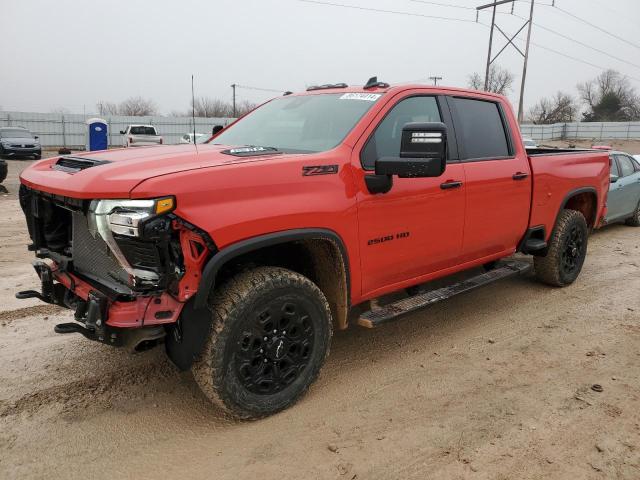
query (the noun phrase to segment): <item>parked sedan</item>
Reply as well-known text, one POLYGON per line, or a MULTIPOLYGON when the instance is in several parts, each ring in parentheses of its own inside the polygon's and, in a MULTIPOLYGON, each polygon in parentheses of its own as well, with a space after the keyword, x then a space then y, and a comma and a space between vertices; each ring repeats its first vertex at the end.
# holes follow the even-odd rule
POLYGON ((606 219, 607 223, 619 222, 624 221, 629 225, 634 226, 640 226, 640 163, 631 156, 625 153, 615 151, 610 153, 611 175, 611 182, 607 205, 608 209, 606 219))
POLYGON ((522 137, 522 140, 525 147, 525 149, 534 149, 538 148, 538 145, 536 141, 529 137, 522 137))
POLYGON ((5 157, 17 158, 18 157, 33 157, 40 160, 42 151, 40 143, 37 136, 33 135, 29 130, 21 127, 0 127, 0 158, 5 157))
MULTIPOLYGON (((194 135, 193 133, 189 133, 181 136, 180 141, 181 144, 185 144, 194 143, 194 135)), ((195 133, 196 143, 201 143, 202 137, 208 136, 206 137, 208 138, 210 137, 206 134, 200 133, 195 133)))

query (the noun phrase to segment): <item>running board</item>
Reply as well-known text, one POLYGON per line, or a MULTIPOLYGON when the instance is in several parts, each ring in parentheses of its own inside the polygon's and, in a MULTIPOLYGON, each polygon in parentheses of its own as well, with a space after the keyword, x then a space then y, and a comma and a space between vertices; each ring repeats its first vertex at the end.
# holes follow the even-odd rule
POLYGON ((373 328, 396 319, 403 315, 420 309, 457 295, 505 278, 524 273, 531 268, 531 264, 519 261, 500 262, 496 268, 484 273, 452 285, 412 296, 392 303, 380 308, 363 313, 357 321, 358 325, 368 328, 373 328))

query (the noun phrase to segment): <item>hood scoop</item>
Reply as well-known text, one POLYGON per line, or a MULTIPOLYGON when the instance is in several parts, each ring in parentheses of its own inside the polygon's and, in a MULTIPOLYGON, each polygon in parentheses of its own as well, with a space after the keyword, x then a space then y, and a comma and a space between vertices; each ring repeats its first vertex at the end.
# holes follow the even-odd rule
POLYGON ((82 157, 64 156, 59 159, 51 168, 55 170, 63 171, 69 173, 76 173, 82 170, 101 165, 111 163, 111 162, 104 160, 100 160, 82 157))

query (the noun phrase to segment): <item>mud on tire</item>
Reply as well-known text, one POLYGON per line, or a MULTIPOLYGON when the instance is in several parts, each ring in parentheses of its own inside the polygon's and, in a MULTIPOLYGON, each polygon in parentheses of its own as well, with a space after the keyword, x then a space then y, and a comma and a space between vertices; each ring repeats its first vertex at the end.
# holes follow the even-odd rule
POLYGON ((213 317, 211 332, 200 357, 192 367, 194 378, 207 397, 220 408, 235 417, 245 419, 263 417, 287 408, 298 400, 316 379, 329 351, 332 332, 332 318, 327 300, 318 287, 306 277, 287 269, 274 267, 259 267, 238 274, 214 291, 209 302, 213 317))
POLYGON ((546 257, 534 257, 534 265, 537 278, 544 283, 559 287, 568 285, 574 282, 580 273, 586 256, 588 239, 588 229, 586 220, 582 213, 574 210, 563 210, 559 216, 551 236, 546 257))

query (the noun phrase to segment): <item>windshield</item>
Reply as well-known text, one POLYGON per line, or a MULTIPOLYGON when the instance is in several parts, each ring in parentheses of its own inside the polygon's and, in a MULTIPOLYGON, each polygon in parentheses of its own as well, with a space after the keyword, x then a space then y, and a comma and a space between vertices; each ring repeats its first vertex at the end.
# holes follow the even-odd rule
POLYGON ((30 138, 30 139, 34 138, 32 134, 28 131, 23 129, 2 129, 0 132, 0 137, 5 138, 30 138))
POLYGON ((283 97, 273 100, 250 113, 235 124, 222 132, 214 140, 215 144, 238 146, 250 145, 255 146, 272 147, 285 152, 300 153, 310 153, 324 151, 334 148, 339 144, 362 117, 381 96, 381 94, 357 93, 339 93, 283 97))
POLYGON ((132 126, 130 130, 130 134, 137 135, 151 135, 153 136, 157 135, 154 127, 140 126, 132 126))

